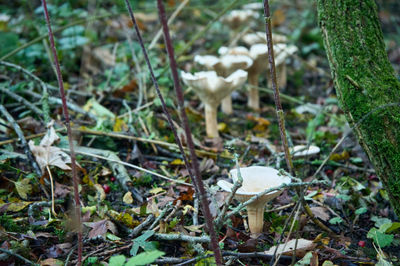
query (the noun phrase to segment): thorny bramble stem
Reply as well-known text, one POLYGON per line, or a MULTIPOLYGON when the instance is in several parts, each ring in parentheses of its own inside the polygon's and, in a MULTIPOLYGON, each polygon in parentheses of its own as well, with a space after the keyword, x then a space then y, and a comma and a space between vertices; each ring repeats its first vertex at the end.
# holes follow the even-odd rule
POLYGON ((184 98, 182 89, 180 84, 174 52, 172 43, 169 32, 165 9, 162 0, 157 0, 159 15, 162 26, 166 48, 169 58, 171 72, 178 101, 178 106, 185 133, 194 172, 192 179, 199 195, 207 226, 210 236, 212 249, 213 249, 216 262, 218 265, 222 265, 222 260, 217 237, 215 230, 212 216, 209 207, 207 193, 202 180, 199 168, 199 164, 197 158, 190 128, 184 105, 184 98))
POLYGON ((70 151, 71 163, 73 182, 74 193, 75 207, 75 213, 78 232, 78 265, 82 265, 82 252, 83 244, 82 240, 81 219, 80 201, 78 184, 79 182, 77 175, 76 166, 75 154, 73 144, 73 140, 68 110, 64 88, 64 86, 61 71, 54 40, 53 31, 52 33, 50 18, 48 13, 46 0, 42 0, 42 4, 43 6, 45 19, 47 24, 48 30, 49 39, 54 61, 60 93, 62 101, 63 114, 64 114, 67 131, 68 138, 70 151))

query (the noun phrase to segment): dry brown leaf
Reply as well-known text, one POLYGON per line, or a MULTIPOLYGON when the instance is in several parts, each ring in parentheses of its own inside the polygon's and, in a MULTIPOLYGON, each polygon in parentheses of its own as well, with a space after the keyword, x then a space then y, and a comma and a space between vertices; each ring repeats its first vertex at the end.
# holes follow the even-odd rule
POLYGON ((97 222, 85 223, 85 225, 93 229, 89 232, 88 238, 93 238, 99 236, 99 235, 105 237, 107 231, 111 231, 114 234, 118 233, 117 232, 116 226, 110 221, 105 219, 97 222))
POLYGON ((330 216, 326 208, 322 207, 312 207, 310 208, 313 214, 318 218, 324 221, 328 221, 330 218, 330 216))

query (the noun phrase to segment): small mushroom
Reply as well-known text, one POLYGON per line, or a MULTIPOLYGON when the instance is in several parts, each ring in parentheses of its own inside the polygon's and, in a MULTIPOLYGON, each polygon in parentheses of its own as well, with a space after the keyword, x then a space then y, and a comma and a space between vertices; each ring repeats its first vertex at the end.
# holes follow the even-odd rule
POLYGON ((259 2, 254 2, 252 3, 244 4, 242 7, 243 10, 248 10, 248 9, 256 11, 261 10, 263 10, 263 3, 259 2))
POLYGON ((259 18, 260 14, 257 12, 253 10, 232 10, 231 12, 223 17, 223 21, 227 23, 231 29, 236 29, 245 23, 247 23, 252 19, 254 20, 259 18))
MULTIPOLYGON (((251 46, 249 51, 246 47, 241 46, 232 48, 221 47, 218 52, 221 54, 225 54, 246 55, 250 56, 253 60, 253 65, 247 70, 249 75, 249 84, 255 86, 249 88, 248 107, 254 110, 260 110, 259 99, 259 93, 257 88, 259 75, 264 72, 269 68, 268 59, 268 46, 264 43, 259 43, 251 46)), ((275 63, 277 67, 278 77, 278 81, 279 87, 286 87, 286 68, 285 61, 287 57, 297 51, 297 47, 292 45, 280 44, 276 44, 274 47, 275 59, 275 63), (278 68, 281 66, 281 69, 278 68)))
MULTIPOLYGON (((280 175, 276 169, 270 167, 254 166, 240 168, 240 173, 243 179, 242 187, 237 190, 234 197, 240 202, 244 202, 261 192, 265 191, 267 189, 277 187, 285 183, 288 184, 292 181, 289 177, 280 175)), ((264 211, 266 203, 279 196, 282 191, 278 189, 277 191, 273 191, 261 197, 252 203, 246 206, 248 217, 248 222, 250 230, 253 236, 257 236, 263 231, 264 211)), ((231 192, 233 184, 223 180, 219 180, 217 185, 227 192, 231 192)), ((238 178, 238 173, 237 169, 229 171, 233 181, 236 182, 238 178)))
POLYGON ((292 154, 293 158, 311 157, 319 153, 320 152, 320 148, 316 146, 312 145, 308 146, 304 145, 299 145, 295 146, 290 149, 290 153, 292 154))
MULTIPOLYGON (((253 60, 249 56, 243 55, 225 55, 218 58, 214 56, 207 55, 203 56, 195 55, 194 61, 201 65, 205 66, 207 69, 216 71, 218 75, 225 77, 231 74, 235 71, 239 69, 248 69, 253 64, 253 60)), ((225 114, 233 114, 232 101, 230 94, 222 100, 221 109, 225 114)))
MULTIPOLYGON (((245 34, 242 38, 243 42, 244 42, 249 46, 260 43, 265 44, 267 43, 266 39, 266 35, 265 32, 254 32, 256 33, 251 33, 245 34)), ((287 37, 284 35, 273 33, 272 38, 274 44, 281 43, 286 43, 287 41, 287 37)))
POLYGON ((217 75, 215 71, 198 72, 193 75, 189 73, 182 72, 181 76, 185 84, 193 88, 196 93, 204 104, 205 106, 206 130, 207 136, 211 138, 215 138, 219 137, 218 131, 217 114, 217 109, 222 100, 234 90, 243 85, 247 78, 247 72, 242 70, 237 70, 226 78, 217 75))

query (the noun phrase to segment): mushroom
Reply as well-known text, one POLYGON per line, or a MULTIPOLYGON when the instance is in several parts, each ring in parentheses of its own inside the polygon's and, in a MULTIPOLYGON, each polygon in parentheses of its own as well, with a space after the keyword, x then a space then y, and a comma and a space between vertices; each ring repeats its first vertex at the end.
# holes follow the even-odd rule
MULTIPOLYGON (((260 43, 266 44, 266 36, 265 32, 254 32, 256 33, 251 33, 245 34, 242 38, 243 42, 244 42, 249 46, 260 43)), ((281 43, 286 43, 287 41, 287 37, 284 35, 273 33, 272 38, 274 44, 281 43)))
POLYGON ((217 75, 215 71, 198 72, 193 75, 189 73, 182 72, 181 76, 185 84, 191 87, 196 93, 204 104, 205 106, 206 132, 208 137, 215 138, 219 137, 218 131, 217 114, 217 109, 222 100, 234 90, 243 85, 247 78, 247 72, 242 70, 237 70, 226 78, 217 75))
MULTIPOLYGON (((259 193, 271 188, 277 187, 285 183, 289 184, 291 181, 290 177, 280 175, 278 170, 270 167, 256 166, 252 166, 248 167, 240 168, 240 173, 243 179, 242 187, 237 190, 234 197, 240 202, 244 202, 248 200, 259 193)), ((252 235, 257 236, 263 231, 264 209, 266 203, 279 196, 282 191, 280 190, 276 190, 264 195, 252 203, 246 206, 248 217, 248 224, 252 235)), ((227 192, 231 192, 233 184, 223 180, 219 180, 217 185, 227 192)), ((238 169, 234 169, 229 172, 233 181, 236 182, 238 178, 238 169)))
MULTIPOLYGON (((216 71, 218 75, 225 77, 231 74, 235 71, 239 69, 247 69, 253 64, 253 60, 249 56, 243 55, 224 55, 219 58, 214 56, 206 55, 205 56, 195 55, 194 61, 201 65, 205 66, 207 69, 216 71)), ((221 109, 225 114, 233 114, 232 104, 232 100, 230 94, 222 100, 221 109)))
MULTIPOLYGON (((268 46, 264 43, 259 43, 251 46, 249 51, 246 47, 240 46, 232 48, 221 47, 218 52, 221 54, 248 55, 253 59, 253 64, 248 70, 249 80, 249 84, 253 86, 249 88, 248 107, 254 110, 260 110, 259 99, 259 93, 257 88, 259 75, 267 70, 269 66, 268 63, 268 46)), ((286 86, 286 70, 285 61, 287 57, 297 51, 297 47, 292 45, 280 44, 274 45, 275 61, 276 66, 283 66, 282 70, 280 70, 281 75, 278 80, 279 87, 283 87, 286 86)))
POLYGON ((232 10, 231 12, 223 17, 223 21, 227 23, 231 29, 236 29, 240 26, 252 19, 258 19, 260 15, 259 13, 253 10, 232 10))
POLYGON ((320 148, 316 146, 312 145, 308 146, 304 145, 299 145, 295 146, 290 149, 290 153, 292 154, 293 158, 298 158, 314 156, 320 152, 320 148))
POLYGON ((247 9, 258 11, 258 10, 262 10, 263 8, 263 3, 259 2, 252 2, 254 3, 250 3, 242 5, 242 9, 245 10, 249 10, 247 9))

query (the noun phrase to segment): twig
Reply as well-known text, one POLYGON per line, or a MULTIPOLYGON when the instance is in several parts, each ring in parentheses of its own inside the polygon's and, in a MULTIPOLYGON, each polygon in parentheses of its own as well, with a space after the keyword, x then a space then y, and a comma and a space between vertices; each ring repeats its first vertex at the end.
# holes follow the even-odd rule
MULTIPOLYGON (((34 216, 34 212, 37 208, 44 207, 48 207, 52 205, 52 202, 45 201, 41 201, 39 202, 35 202, 29 205, 28 212, 28 217, 32 217, 34 216)), ((64 199, 58 199, 54 201, 56 204, 60 204, 64 203, 64 199)))
POLYGON ((62 102, 63 112, 67 129, 67 133, 68 137, 70 152, 72 173, 74 192, 75 208, 75 213, 77 221, 78 231, 78 265, 80 266, 82 263, 82 253, 83 245, 82 240, 81 217, 79 190, 78 184, 79 184, 76 167, 75 157, 72 134, 69 116, 66 98, 64 88, 63 80, 57 54, 53 33, 51 28, 51 24, 49 14, 47 9, 47 5, 46 0, 42 0, 43 9, 46 22, 48 28, 48 32, 51 49, 56 70, 58 83, 62 102))
POLYGON ((164 234, 156 233, 151 237, 157 240, 179 241, 183 241, 195 243, 210 243, 210 237, 208 236, 203 236, 199 237, 186 235, 180 234, 164 234))
POLYGON ((226 201, 221 212, 220 213, 214 223, 217 228, 219 228, 220 227, 223 220, 228 209, 233 200, 236 193, 238 189, 242 186, 243 180, 240 170, 240 168, 238 160, 238 154, 235 153, 235 161, 238 174, 238 178, 234 184, 229 195, 229 196, 226 201))
POLYGON ((43 185, 39 182, 38 178, 42 176, 42 172, 31 151, 22 131, 20 127, 16 121, 14 119, 8 112, 4 106, 0 104, 0 111, 6 118, 13 127, 22 145, 29 162, 35 171, 35 172, 38 177, 36 177, 35 177, 44 193, 48 199, 49 195, 47 191, 43 185))
POLYGON ((172 205, 171 201, 161 212, 159 215, 154 221, 149 228, 149 230, 153 230, 163 218, 166 214, 171 208, 171 203, 172 205))
MULTIPOLYGON (((138 166, 128 163, 118 160, 117 160, 102 156, 91 153, 89 153, 81 151, 78 148, 77 153, 84 155, 93 157, 108 161, 113 162, 127 166, 135 169, 141 171, 148 173, 163 179, 173 182, 189 186, 193 186, 194 185, 178 180, 172 179, 157 173, 138 166)), ((71 150, 67 149, 61 149, 68 152, 71 150)), ((86 147, 83 148, 87 149, 86 147)))
POLYGON ((132 238, 136 236, 148 225, 153 221, 154 217, 153 213, 152 215, 151 213, 143 222, 132 230, 129 235, 132 238))
MULTIPOLYGON (((169 19, 168 20, 168 25, 170 25, 188 3, 191 0, 183 0, 173 13, 171 15, 169 19)), ((163 35, 162 27, 157 33, 148 47, 149 50, 153 49, 155 45, 158 41, 161 36, 163 35)))
POLYGON ((18 102, 21 103, 26 106, 31 110, 37 115, 40 117, 43 117, 43 114, 41 110, 33 104, 29 102, 29 101, 17 94, 9 90, 4 88, 0 88, 0 90, 1 92, 6 94, 13 99, 18 102))
MULTIPOLYGON (((217 237, 214 226, 210 209, 209 207, 207 194, 201 175, 194 144, 184 104, 184 95, 179 80, 178 70, 173 47, 169 32, 165 9, 162 0, 157 0, 159 15, 162 26, 166 48, 169 59, 171 72, 180 112, 181 119, 183 126, 192 162, 192 166, 194 171, 194 177, 190 171, 189 172, 198 194, 204 214, 208 231, 210 235, 211 243, 217 265, 222 265, 222 260, 217 237)), ((189 171, 190 165, 187 161, 186 164, 189 171)))
POLYGON ((7 254, 15 257, 23 261, 29 265, 41 265, 36 263, 35 263, 14 252, 13 251, 2 248, 0 248, 0 251, 7 254))
POLYGON ((312 182, 307 182, 291 183, 287 184, 285 183, 279 186, 267 189, 250 198, 250 199, 245 202, 241 203, 229 213, 225 216, 224 221, 228 219, 230 217, 238 213, 246 206, 257 200, 261 197, 271 192, 284 189, 284 188, 295 187, 309 186, 310 185, 325 184, 325 181, 310 181, 312 182))

